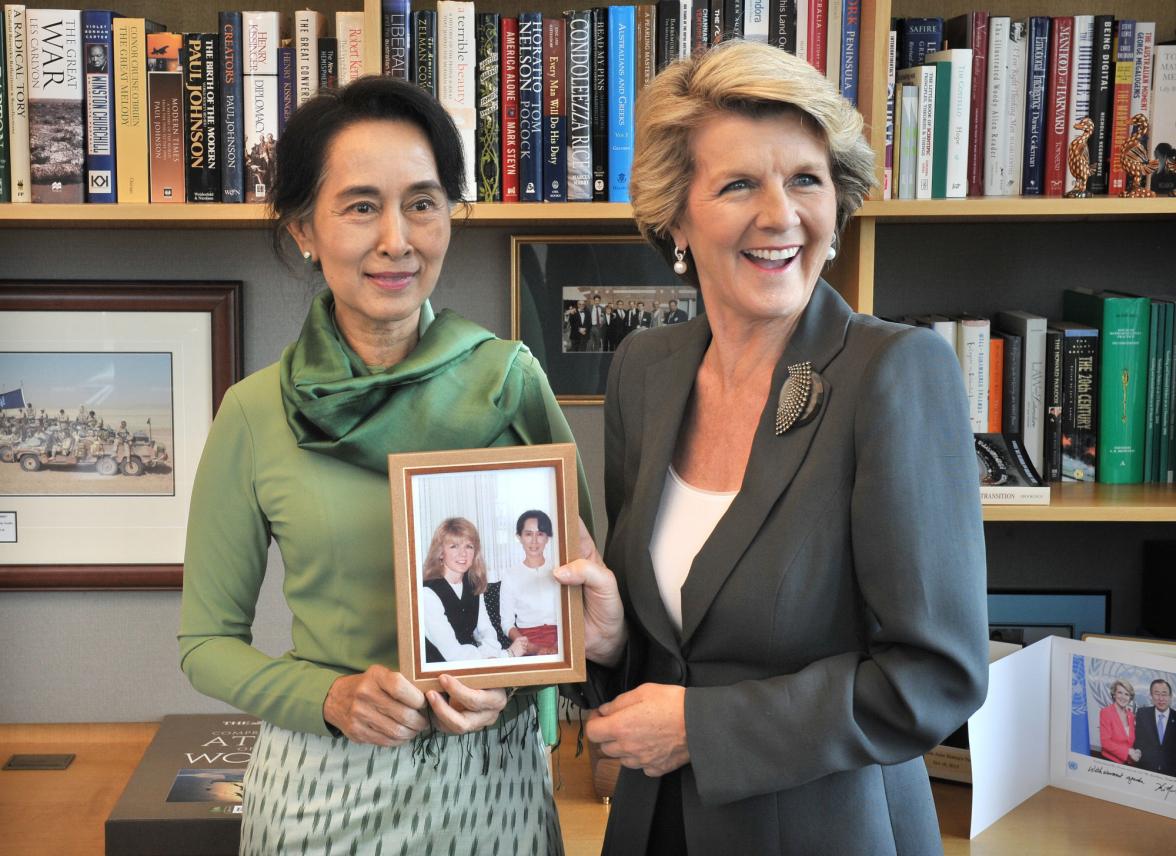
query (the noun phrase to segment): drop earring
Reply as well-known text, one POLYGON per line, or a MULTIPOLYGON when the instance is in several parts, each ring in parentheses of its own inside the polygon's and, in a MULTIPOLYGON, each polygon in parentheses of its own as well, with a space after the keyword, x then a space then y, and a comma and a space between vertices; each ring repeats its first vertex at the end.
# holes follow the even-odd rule
POLYGON ((673 264, 674 273, 680 276, 684 275, 687 270, 687 264, 685 260, 685 250, 675 246, 674 251, 675 262, 673 264))

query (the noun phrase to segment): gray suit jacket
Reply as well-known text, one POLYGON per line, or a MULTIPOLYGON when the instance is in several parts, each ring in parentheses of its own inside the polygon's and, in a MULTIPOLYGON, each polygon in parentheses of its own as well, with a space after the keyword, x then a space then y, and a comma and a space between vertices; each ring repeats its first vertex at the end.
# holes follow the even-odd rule
MULTIPOLYGON (((649 682, 686 685, 685 715, 691 762, 681 772, 683 811, 690 854, 929 853, 942 847, 922 754, 959 726, 983 702, 987 681, 985 554, 974 449, 958 362, 939 335, 854 314, 832 287, 820 282, 775 372, 772 390, 781 388, 787 365, 809 359, 827 383, 824 404, 811 422, 774 435, 775 393, 760 418, 741 490, 695 559, 682 589, 683 630, 676 633, 660 599, 648 549, 664 482, 697 369, 711 337, 706 317, 626 339, 613 361, 606 401, 606 491, 610 527, 605 559, 619 579, 632 641, 619 668, 594 674, 595 688, 605 696, 649 682)), ((644 854, 660 780, 623 769, 612 805, 604 851, 609 854, 644 854)))

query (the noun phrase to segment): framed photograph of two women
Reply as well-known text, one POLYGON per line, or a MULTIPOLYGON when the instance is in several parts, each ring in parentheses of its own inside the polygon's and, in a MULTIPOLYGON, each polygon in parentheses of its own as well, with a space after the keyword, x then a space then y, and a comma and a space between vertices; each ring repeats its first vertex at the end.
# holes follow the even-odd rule
POLYGON ((186 525, 195 471, 216 410, 227 388, 241 376, 240 282, 188 282, 0 281, 0 589, 180 588, 186 525))
POLYGON ((477 688, 509 687, 582 681, 585 677, 583 610, 581 588, 561 586, 551 572, 578 555, 579 525, 575 447, 572 443, 399 454, 389 456, 398 641, 401 672, 423 690, 438 688, 441 674, 450 674, 477 688))
POLYGON ((638 236, 513 236, 512 241, 512 336, 527 345, 544 369, 558 400, 564 404, 602 403, 612 355, 626 337, 661 325, 682 323, 695 317, 703 309, 698 289, 684 285, 661 255, 638 236))

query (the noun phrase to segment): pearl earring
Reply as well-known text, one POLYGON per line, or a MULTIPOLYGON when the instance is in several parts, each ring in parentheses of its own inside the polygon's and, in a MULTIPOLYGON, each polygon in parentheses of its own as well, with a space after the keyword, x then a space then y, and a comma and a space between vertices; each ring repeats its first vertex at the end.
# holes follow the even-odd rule
POLYGON ((675 260, 673 267, 674 273, 680 276, 685 274, 687 270, 687 264, 685 260, 685 250, 675 246, 674 251, 675 260))
POLYGON ((830 246, 827 251, 827 261, 831 262, 835 259, 837 255, 837 251, 835 247, 831 245, 830 246))
POLYGON ((302 256, 305 261, 310 262, 312 259, 312 254, 308 249, 307 251, 303 251, 302 256))

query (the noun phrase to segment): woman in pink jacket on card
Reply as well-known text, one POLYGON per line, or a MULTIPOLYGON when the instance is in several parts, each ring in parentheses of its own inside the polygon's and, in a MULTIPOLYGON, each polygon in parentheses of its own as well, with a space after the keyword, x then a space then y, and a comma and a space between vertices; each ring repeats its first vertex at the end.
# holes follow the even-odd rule
POLYGON ((1130 683, 1122 679, 1116 679, 1111 686, 1112 703, 1103 708, 1099 715, 1099 724, 1101 753, 1104 758, 1115 763, 1125 764, 1137 762, 1141 754, 1139 750, 1132 748, 1135 740, 1135 715, 1131 708, 1135 696, 1134 689, 1130 683))

